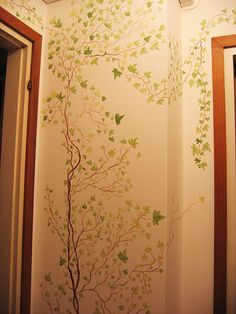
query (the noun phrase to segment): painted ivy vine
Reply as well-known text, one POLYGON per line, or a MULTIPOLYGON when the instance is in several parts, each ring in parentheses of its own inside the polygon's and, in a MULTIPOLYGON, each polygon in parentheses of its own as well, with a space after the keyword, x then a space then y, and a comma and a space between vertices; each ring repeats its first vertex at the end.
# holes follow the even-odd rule
POLYGON ((229 13, 227 9, 223 9, 218 15, 209 20, 203 19, 200 24, 200 32, 198 36, 191 39, 192 44, 189 49, 189 52, 182 66, 183 80, 183 86, 186 82, 192 88, 198 88, 200 96, 198 100, 199 111, 200 111, 198 123, 196 130, 197 137, 196 137, 195 141, 191 147, 194 161, 198 168, 204 169, 207 167, 207 163, 205 159, 206 153, 212 151, 208 140, 208 136, 210 115, 212 100, 212 93, 208 82, 207 73, 205 68, 206 62, 206 54, 207 50, 206 45, 213 29, 219 24, 226 23, 236 24, 236 9, 234 9, 229 13))
POLYGON ((0 0, 0 5, 5 5, 14 12, 16 17, 21 19, 22 21, 27 22, 33 25, 40 25, 41 29, 43 29, 43 25, 42 21, 43 21, 42 17, 38 15, 37 11, 36 6, 32 6, 29 0, 23 0, 19 1, 15 0, 0 0))

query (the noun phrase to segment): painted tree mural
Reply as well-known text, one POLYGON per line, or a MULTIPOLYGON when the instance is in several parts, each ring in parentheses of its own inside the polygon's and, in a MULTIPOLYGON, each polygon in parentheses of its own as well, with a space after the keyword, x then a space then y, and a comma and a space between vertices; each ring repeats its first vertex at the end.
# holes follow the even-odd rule
POLYGON ((116 129, 121 128, 126 118, 123 113, 111 112, 108 108, 106 96, 101 93, 91 84, 84 73, 85 66, 98 66, 102 59, 113 64, 112 74, 114 81, 123 77, 143 93, 148 95, 148 101, 160 104, 168 98, 167 81, 163 79, 158 86, 151 82, 151 72, 138 70, 138 61, 129 62, 130 59, 138 60, 139 56, 159 48, 164 41, 163 33, 166 28, 161 24, 156 31, 154 25, 150 34, 144 30, 149 29, 153 3, 149 1, 143 1, 142 6, 134 9, 132 1, 107 1, 105 7, 103 1, 86 1, 77 8, 77 2, 72 2, 71 25, 64 25, 62 19, 55 17, 50 21, 48 51, 49 69, 58 79, 61 89, 51 93, 46 99, 42 117, 43 125, 58 124, 62 127, 61 132, 63 139, 62 146, 65 152, 67 169, 64 183, 65 189, 63 209, 54 206, 53 190, 48 186, 45 191, 46 211, 48 215, 48 226, 58 238, 62 246, 62 253, 57 260, 64 273, 64 279, 60 282, 50 273, 45 274, 44 281, 41 285, 43 298, 52 313, 57 312, 79 313, 88 309, 83 306, 83 300, 94 300, 93 313, 151 313, 146 297, 152 293, 152 281, 158 273, 163 272, 165 252, 165 244, 158 240, 157 227, 165 217, 159 210, 137 204, 131 199, 126 199, 126 194, 132 186, 132 182, 127 176, 127 168, 134 158, 138 158, 142 155, 138 150, 138 137, 120 138, 116 129), (147 243, 153 235, 152 244, 147 243), (140 248, 135 253, 132 248, 140 248))

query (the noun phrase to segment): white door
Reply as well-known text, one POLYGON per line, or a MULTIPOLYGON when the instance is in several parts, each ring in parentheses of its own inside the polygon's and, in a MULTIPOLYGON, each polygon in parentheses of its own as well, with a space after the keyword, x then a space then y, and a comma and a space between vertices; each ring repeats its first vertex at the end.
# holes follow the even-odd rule
POLYGON ((235 131, 236 133, 235 124, 235 95, 236 91, 235 89, 234 66, 234 54, 236 57, 236 48, 229 48, 224 50, 225 76, 225 87, 226 109, 226 131, 227 153, 227 314, 236 314, 236 169, 235 165, 236 161, 235 156, 235 131))

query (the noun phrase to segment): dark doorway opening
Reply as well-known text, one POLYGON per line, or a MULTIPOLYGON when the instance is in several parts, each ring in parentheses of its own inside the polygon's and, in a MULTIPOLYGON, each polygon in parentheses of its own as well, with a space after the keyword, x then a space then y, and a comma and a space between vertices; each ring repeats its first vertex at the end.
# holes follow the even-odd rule
POLYGON ((4 99, 5 85, 6 77, 7 59, 7 50, 6 50, 1 47, 0 48, 0 161, 1 159, 1 149, 2 135, 3 119, 4 99))

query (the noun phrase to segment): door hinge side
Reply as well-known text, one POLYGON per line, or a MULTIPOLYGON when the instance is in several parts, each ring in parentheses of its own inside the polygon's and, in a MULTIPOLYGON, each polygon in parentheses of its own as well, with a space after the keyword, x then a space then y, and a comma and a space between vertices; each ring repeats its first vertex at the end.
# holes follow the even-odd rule
POLYGON ((27 86, 27 88, 30 92, 32 88, 32 80, 29 80, 27 86))

